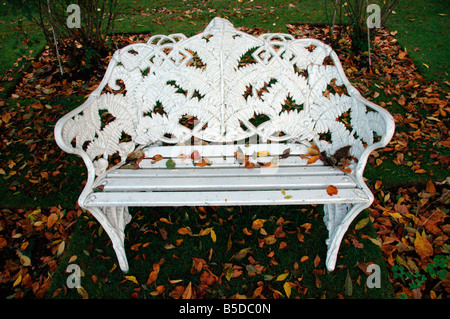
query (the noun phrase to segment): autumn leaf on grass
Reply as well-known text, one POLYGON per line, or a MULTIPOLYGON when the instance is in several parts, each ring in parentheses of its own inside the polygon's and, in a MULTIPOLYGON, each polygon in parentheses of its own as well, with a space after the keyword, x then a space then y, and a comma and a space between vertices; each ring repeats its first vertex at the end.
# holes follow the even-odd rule
POLYGON ((291 292, 291 284, 289 282, 285 282, 283 286, 285 292, 287 297, 290 298, 291 292))
POLYGON ((191 235, 192 234, 192 230, 191 232, 190 228, 180 227, 182 228, 179 228, 177 232, 182 235, 187 235, 187 234, 191 235))
POLYGON ((338 194, 338 190, 335 186, 331 185, 329 185, 326 190, 328 195, 331 196, 336 195, 338 194))
POLYGON ((257 230, 263 227, 263 226, 266 221, 266 219, 257 219, 253 222, 252 226, 252 229, 257 230))
POLYGON ((418 231, 416 234, 416 238, 414 242, 415 251, 416 251, 421 258, 421 259, 425 259, 428 257, 432 256, 434 252, 433 249, 432 245, 430 243, 427 239, 425 233, 425 231, 423 231, 421 236, 418 231))
POLYGON ((135 276, 125 276, 126 279, 133 282, 138 285, 139 285, 139 284, 135 276))
POLYGON ((153 269, 149 275, 147 282, 147 285, 149 285, 155 282, 159 273, 160 269, 160 265, 161 264, 157 263, 153 265, 153 269))
POLYGON ((188 285, 185 289, 181 297, 183 299, 191 299, 192 297, 192 285, 190 281, 188 285))

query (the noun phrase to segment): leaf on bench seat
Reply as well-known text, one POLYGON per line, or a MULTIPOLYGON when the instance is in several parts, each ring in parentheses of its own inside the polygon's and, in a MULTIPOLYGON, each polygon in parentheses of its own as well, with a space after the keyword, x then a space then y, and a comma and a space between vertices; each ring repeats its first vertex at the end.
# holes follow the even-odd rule
POLYGON ((326 190, 328 195, 331 196, 336 195, 338 194, 338 190, 335 186, 331 185, 329 185, 326 190))
POLYGON ((169 169, 174 169, 176 165, 176 163, 170 158, 169 158, 166 163, 166 167, 169 169))

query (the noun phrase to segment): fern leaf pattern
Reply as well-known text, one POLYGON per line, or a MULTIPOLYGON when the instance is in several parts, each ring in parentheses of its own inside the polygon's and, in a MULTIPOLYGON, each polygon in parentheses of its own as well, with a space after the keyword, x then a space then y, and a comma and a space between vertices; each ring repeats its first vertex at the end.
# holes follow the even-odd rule
POLYGON ((184 142, 194 137, 213 142, 230 142, 257 135, 264 141, 315 141, 319 148, 331 154, 341 147, 351 145, 350 154, 357 158, 387 130, 384 117, 349 94, 350 85, 345 76, 337 56, 328 45, 313 39, 295 39, 289 34, 264 34, 256 37, 235 29, 229 21, 221 18, 215 18, 202 33, 189 38, 181 34, 153 36, 147 43, 132 44, 115 52, 104 79, 95 92, 97 99, 89 99, 82 107, 82 111, 66 121, 62 137, 76 148, 84 150, 94 162, 97 176, 104 173, 110 164, 110 157, 117 153, 122 160, 136 148, 159 142, 174 143, 184 142), (185 115, 195 119, 195 127, 187 127, 183 121, 185 115))

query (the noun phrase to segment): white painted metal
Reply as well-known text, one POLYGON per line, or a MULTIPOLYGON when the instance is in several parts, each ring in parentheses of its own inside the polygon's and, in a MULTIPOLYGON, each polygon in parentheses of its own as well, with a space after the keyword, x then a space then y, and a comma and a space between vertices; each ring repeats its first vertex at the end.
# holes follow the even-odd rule
POLYGON ((209 205, 246 205, 325 204, 325 222, 329 230, 327 268, 333 271, 340 242, 353 218, 372 203, 374 197, 362 179, 368 157, 373 150, 387 145, 394 132, 394 120, 386 110, 364 99, 348 81, 337 55, 328 45, 313 39, 295 39, 289 34, 265 34, 255 37, 237 30, 225 19, 215 18, 202 33, 190 38, 180 34, 154 36, 146 43, 132 44, 115 52, 101 83, 83 104, 60 119, 55 127, 55 140, 64 151, 82 156, 87 168, 88 178, 78 204, 88 209, 99 221, 112 239, 122 271, 128 270, 123 243, 123 230, 129 218, 126 206, 209 205), (329 155, 346 146, 350 146, 349 154, 355 158, 350 165, 351 173, 347 176, 353 185, 349 188, 338 187, 338 194, 330 197, 325 190, 336 179, 344 178, 339 170, 324 169, 321 160, 307 166, 307 159, 299 156, 307 153, 311 141, 329 155), (129 192, 130 187, 140 182, 143 190, 153 190, 152 186, 168 177, 167 187, 177 189, 177 178, 195 188, 195 173, 202 181, 203 188, 208 180, 216 186, 222 185, 223 191, 175 192, 129 192), (305 177, 312 188, 290 190, 293 198, 285 199, 278 190, 256 190, 257 180, 265 174, 262 184, 269 182, 275 187, 300 185, 305 177), (141 149, 146 155, 138 170, 119 169, 131 153, 141 149), (273 162, 275 167, 249 170, 233 155, 242 151, 253 164, 273 162), (190 155, 196 149, 210 164, 206 167, 195 167, 190 155), (123 191, 94 193, 93 189, 106 181, 112 184, 104 187, 123 191), (161 174, 169 157, 176 163, 175 169, 161 174), (191 128, 180 123, 185 115, 196 120, 191 128), (332 82, 343 89, 340 94, 326 91, 332 82), (252 56, 254 62, 243 66, 240 58, 246 54, 252 56), (282 108, 288 98, 299 107, 288 110, 282 108), (247 192, 230 191, 238 187, 238 183, 246 183, 247 192), (264 114, 266 121, 258 125, 251 119, 264 114), (101 114, 107 110, 113 119, 106 123, 101 114), (164 156, 163 160, 155 162, 151 159, 156 154, 164 156), (235 176, 226 182, 222 179, 228 172, 235 176), (173 145, 188 144, 193 140, 198 144, 209 143, 210 145, 173 145), (280 158, 289 147, 291 156, 280 158), (258 152, 269 152, 269 156, 256 156, 258 152), (126 94, 122 93, 119 81, 123 82, 126 94), (115 93, 104 93, 107 87, 115 93), (121 163, 113 162, 119 156, 121 163))
MULTIPOLYGON (((129 178, 140 177, 144 178, 163 177, 209 177, 232 176, 280 176, 318 176, 322 177, 332 175, 344 175, 344 172, 331 166, 288 166, 290 167, 279 166, 271 168, 256 168, 248 169, 243 166, 234 167, 216 168, 208 167, 198 168, 200 167, 190 168, 185 167, 172 169, 163 168, 141 169, 119 169, 109 172, 106 176, 106 178, 129 178)), ((101 185, 104 178, 97 184, 101 185)), ((352 176, 346 175, 348 178, 352 179, 352 176)))
MULTIPOLYGON (((332 185, 339 188, 356 188, 356 184, 353 179, 344 175, 332 176, 334 175, 322 176, 276 176, 257 175, 253 176, 232 176, 210 177, 155 177, 151 178, 145 177, 130 177, 126 179, 120 178, 107 178, 101 181, 105 183, 103 192, 137 192, 160 191, 189 191, 232 190, 250 190, 313 189, 324 188, 324 186, 332 185)), ((201 193, 196 196, 202 197, 201 193)))
POLYGON ((279 190, 245 191, 212 191, 202 192, 201 196, 196 192, 102 192, 90 194, 85 203, 87 208, 107 205, 114 206, 120 206, 125 202, 130 206, 223 206, 246 205, 299 205, 349 203, 366 203, 368 199, 364 192, 359 189, 339 189, 338 194, 332 197, 328 195, 325 188, 321 189, 291 190, 285 190, 285 195, 279 190))

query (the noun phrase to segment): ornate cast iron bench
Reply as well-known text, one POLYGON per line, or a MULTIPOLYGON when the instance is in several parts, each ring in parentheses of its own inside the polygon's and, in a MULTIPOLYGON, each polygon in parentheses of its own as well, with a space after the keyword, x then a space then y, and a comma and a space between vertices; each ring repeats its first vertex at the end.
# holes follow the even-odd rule
POLYGON ((126 273, 128 266, 124 246, 124 228, 131 218, 128 206, 186 206, 283 205, 324 204, 324 221, 329 232, 326 266, 329 271, 334 270, 341 240, 353 219, 373 202, 373 195, 363 180, 363 173, 368 157, 373 150, 386 146, 394 133, 394 121, 387 111, 363 98, 347 79, 336 53, 327 45, 315 39, 295 39, 289 34, 265 34, 255 37, 235 29, 229 21, 216 17, 201 34, 188 38, 182 34, 152 36, 147 43, 136 43, 123 48, 114 53, 102 82, 83 104, 60 119, 55 128, 55 139, 62 150, 81 156, 87 167, 88 179, 77 203, 93 214, 111 238, 121 269, 126 273))

